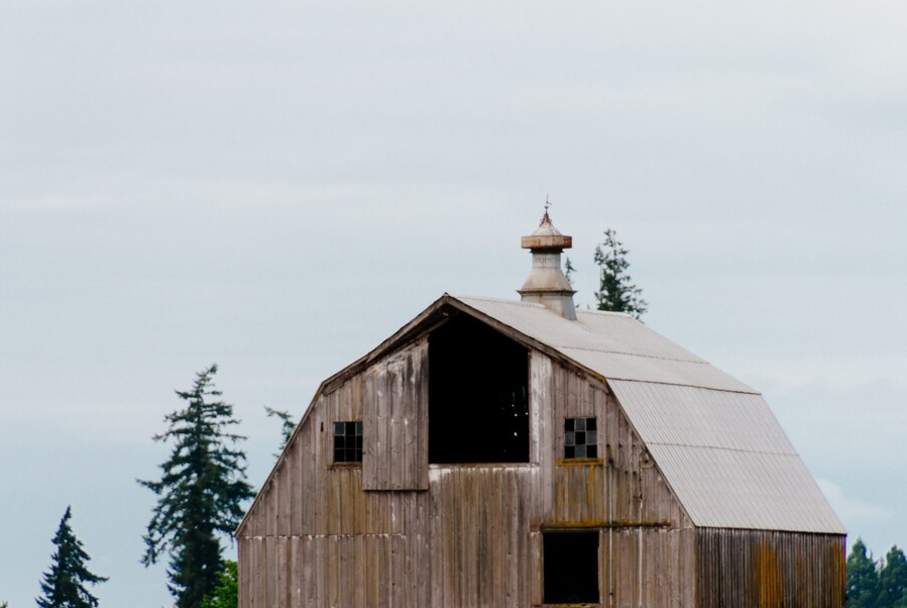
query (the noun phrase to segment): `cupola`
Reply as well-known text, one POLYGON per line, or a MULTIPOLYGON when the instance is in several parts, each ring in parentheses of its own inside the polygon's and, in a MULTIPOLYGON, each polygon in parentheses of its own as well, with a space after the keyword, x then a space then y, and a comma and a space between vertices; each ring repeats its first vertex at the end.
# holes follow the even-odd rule
POLYGON ((568 319, 575 320, 576 314, 573 299, 575 292, 563 272, 561 264, 561 254, 564 249, 572 248, 572 237, 561 234, 552 223, 548 212, 549 202, 545 203, 545 211, 539 226, 531 235, 523 236, 521 240, 521 247, 530 250, 532 255, 532 270, 519 292, 523 301, 539 303, 568 319))

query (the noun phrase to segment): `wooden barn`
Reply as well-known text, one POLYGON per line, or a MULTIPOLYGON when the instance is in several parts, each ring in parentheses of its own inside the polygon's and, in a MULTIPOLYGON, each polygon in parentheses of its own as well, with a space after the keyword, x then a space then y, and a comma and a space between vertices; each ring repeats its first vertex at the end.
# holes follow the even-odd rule
POLYGON ((574 309, 572 291, 561 270, 561 253, 572 241, 554 228, 546 214, 540 227, 522 242, 532 253, 532 270, 516 301, 445 295, 375 349, 324 382, 238 530, 241 608, 523 608, 542 606, 749 608, 843 608, 845 604, 845 531, 760 394, 627 315, 574 309))

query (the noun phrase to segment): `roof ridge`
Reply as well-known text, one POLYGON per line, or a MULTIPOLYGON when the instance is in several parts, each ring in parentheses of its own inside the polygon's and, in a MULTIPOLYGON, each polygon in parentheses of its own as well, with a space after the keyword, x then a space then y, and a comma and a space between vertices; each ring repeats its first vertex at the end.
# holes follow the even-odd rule
POLYGON ((630 318, 642 323, 642 322, 631 314, 626 312, 616 311, 612 311, 593 309, 577 309, 577 313, 600 315, 611 316, 618 316, 630 318))
POLYGON ((538 303, 500 298, 496 298, 485 296, 476 296, 461 294, 446 293, 447 295, 458 300, 468 299, 469 300, 476 300, 492 302, 529 307, 539 309, 549 310, 543 305, 538 303))

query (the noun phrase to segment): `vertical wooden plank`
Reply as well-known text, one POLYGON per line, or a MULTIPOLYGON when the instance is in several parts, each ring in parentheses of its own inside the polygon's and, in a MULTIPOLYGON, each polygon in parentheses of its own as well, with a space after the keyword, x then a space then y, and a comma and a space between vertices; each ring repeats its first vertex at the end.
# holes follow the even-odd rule
POLYGON ((380 361, 366 372, 366 384, 374 389, 363 394, 364 420, 364 438, 363 487, 367 490, 428 490, 427 430, 428 352, 428 339, 423 339, 380 361))

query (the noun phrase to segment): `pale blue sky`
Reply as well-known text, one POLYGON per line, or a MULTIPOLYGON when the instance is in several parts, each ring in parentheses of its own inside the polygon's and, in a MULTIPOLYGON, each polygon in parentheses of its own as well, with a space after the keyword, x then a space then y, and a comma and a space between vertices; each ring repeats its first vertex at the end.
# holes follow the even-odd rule
POLYGON ((141 537, 153 500, 133 479, 152 476, 166 449, 149 441, 197 371, 218 361, 218 384, 244 421, 252 483, 264 481, 281 431, 261 405, 303 413, 319 381, 373 347, 445 291, 514 298, 530 266, 518 238, 535 228, 547 192, 556 226, 574 236, 579 304, 592 303, 595 280, 592 251, 606 225, 615 228, 631 252, 632 273, 650 303, 649 326, 762 391, 853 536, 862 535, 878 555, 892 544, 907 545, 905 469, 907 465, 907 320, 901 309, 907 297, 907 6, 902 2, 644 2, 459 2, 455 4, 386 2, 152 2, 0 0, 0 481, 1 488, 0 596, 16 608, 31 605, 51 553, 50 539, 67 504, 96 571, 112 579, 96 589, 103 607, 155 608, 169 604, 162 568, 141 568, 141 537))

